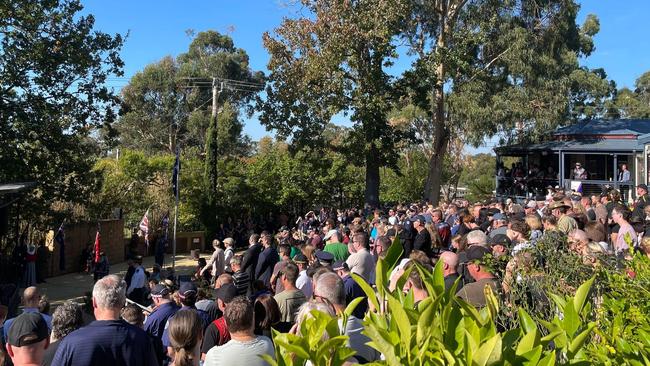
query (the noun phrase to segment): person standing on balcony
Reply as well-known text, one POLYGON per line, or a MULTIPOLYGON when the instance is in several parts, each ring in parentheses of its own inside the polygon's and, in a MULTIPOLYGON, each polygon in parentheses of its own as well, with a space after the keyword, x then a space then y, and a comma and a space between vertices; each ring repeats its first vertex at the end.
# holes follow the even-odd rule
POLYGON ((574 170, 573 169, 572 179, 577 180, 584 180, 588 179, 588 175, 587 171, 583 168, 580 162, 576 162, 574 170))

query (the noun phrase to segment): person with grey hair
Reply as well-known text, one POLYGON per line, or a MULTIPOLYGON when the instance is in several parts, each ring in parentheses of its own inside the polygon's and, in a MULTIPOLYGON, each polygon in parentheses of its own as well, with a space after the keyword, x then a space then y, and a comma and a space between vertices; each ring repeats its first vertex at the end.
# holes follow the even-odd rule
POLYGON ((56 308, 52 317, 52 330, 50 338, 50 346, 45 351, 43 365, 47 366, 51 365, 57 350, 62 341, 66 336, 84 325, 83 316, 81 306, 71 301, 67 301, 62 305, 56 308))
MULTIPOLYGON (((312 311, 319 311, 323 313, 327 314, 331 316, 336 316, 336 315, 333 309, 325 303, 312 300, 301 305, 295 317, 295 323, 289 332, 290 334, 294 334, 301 335, 301 325, 303 321, 309 318, 313 318, 312 311)), ((320 341, 325 341, 329 338, 326 331, 320 341)))
MULTIPOLYGON (((326 272, 321 275, 317 278, 314 290, 314 299, 323 303, 332 308, 333 312, 339 315, 344 312, 346 305, 346 295, 343 281, 336 273, 326 272)), ((345 335, 349 337, 348 342, 348 346, 357 353, 353 356, 361 363, 366 363, 378 360, 380 356, 379 352, 366 344, 371 340, 362 333, 364 329, 362 321, 353 315, 349 315, 346 325, 339 318, 339 326, 345 335)))
POLYGON ((64 338, 59 347, 52 362, 53 365, 76 365, 111 366, 120 365, 130 366, 140 365, 151 366, 159 364, 147 332, 120 319, 120 313, 126 302, 126 282, 115 275, 109 275, 97 281, 94 286, 92 293, 93 310, 96 320, 87 326, 74 331, 64 338))
MULTIPOLYGON (((467 240, 467 245, 468 247, 474 245, 488 246, 487 245, 488 237, 483 231, 477 230, 473 230, 466 234, 467 240)), ((505 235, 505 230, 504 233, 505 235)))

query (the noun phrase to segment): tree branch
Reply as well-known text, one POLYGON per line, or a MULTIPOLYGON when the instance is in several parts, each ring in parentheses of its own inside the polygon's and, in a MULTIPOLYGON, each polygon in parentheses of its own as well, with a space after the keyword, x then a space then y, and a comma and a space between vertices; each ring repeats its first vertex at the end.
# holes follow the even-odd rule
POLYGON ((488 69, 491 65, 508 52, 512 49, 512 45, 491 60, 482 68, 476 72, 466 81, 456 84, 459 86, 472 82, 478 75, 488 69))

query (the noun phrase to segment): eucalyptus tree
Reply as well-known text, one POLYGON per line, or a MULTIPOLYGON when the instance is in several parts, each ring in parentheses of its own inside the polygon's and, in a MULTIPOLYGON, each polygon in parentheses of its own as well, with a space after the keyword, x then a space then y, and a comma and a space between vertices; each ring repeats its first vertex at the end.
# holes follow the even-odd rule
POLYGON ((124 40, 120 34, 112 35, 94 30, 94 16, 79 14, 83 8, 80 1, 17 0, 1 2, 0 12, 0 182, 35 181, 39 184, 21 207, 22 215, 34 219, 49 216, 55 203, 84 203, 94 188, 94 175, 88 173, 99 153, 97 141, 93 137, 97 130, 112 125, 117 98, 105 84, 110 75, 121 76, 123 64, 119 54, 124 40))

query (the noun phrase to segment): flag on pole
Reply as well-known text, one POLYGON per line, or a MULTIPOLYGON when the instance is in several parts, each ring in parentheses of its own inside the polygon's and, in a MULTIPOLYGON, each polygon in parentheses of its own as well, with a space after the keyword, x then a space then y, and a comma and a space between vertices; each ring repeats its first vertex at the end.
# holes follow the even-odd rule
POLYGON ((149 246, 149 236, 148 238, 149 230, 149 229, 148 208, 142 219, 139 225, 140 230, 143 232, 145 240, 147 247, 149 246))
POLYGON ((100 234, 99 227, 96 234, 96 236, 94 246, 95 258, 94 256, 95 262, 95 263, 99 263, 100 259, 100 253, 101 249, 100 240, 100 234))
POLYGON ((62 223, 59 228, 55 236, 54 240, 59 247, 60 248, 60 252, 59 269, 63 271, 64 269, 65 271, 65 241, 64 224, 62 223))
POLYGON ((181 167, 180 160, 179 150, 177 147, 176 152, 176 154, 175 161, 172 174, 172 184, 173 192, 174 196, 178 198, 179 196, 179 176, 181 167))

